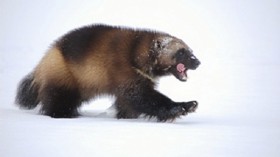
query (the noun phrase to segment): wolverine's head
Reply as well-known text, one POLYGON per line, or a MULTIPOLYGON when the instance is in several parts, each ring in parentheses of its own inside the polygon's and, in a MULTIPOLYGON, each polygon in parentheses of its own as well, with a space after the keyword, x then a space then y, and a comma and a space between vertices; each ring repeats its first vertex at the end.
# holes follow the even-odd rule
POLYGON ((174 37, 166 36, 161 36, 154 40, 153 47, 153 51, 156 55, 155 60, 155 69, 152 71, 157 75, 163 75, 172 74, 178 79, 181 81, 186 81, 187 79, 187 70, 192 69, 190 70, 195 70, 200 64, 200 62, 194 55, 192 50, 181 40, 174 37))

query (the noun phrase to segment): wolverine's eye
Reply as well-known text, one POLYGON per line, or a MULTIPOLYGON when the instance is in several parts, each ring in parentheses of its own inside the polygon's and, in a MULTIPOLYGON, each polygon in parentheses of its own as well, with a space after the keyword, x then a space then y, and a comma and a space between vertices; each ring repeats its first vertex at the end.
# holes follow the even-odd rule
POLYGON ((182 52, 181 50, 179 53, 180 56, 183 56, 184 54, 183 50, 182 52))
POLYGON ((187 58, 187 51, 184 49, 179 49, 175 54, 173 57, 174 58, 180 59, 187 58))
POLYGON ((185 55, 187 53, 183 50, 185 49, 181 49, 177 51, 177 56, 181 57, 185 55))

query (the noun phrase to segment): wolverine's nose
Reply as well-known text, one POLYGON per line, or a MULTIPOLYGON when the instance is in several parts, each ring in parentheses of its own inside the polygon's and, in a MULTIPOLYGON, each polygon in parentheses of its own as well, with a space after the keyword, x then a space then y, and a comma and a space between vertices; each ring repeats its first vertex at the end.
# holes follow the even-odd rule
POLYGON ((197 58, 194 62, 194 66, 197 68, 201 63, 197 58))
POLYGON ((196 69, 201 63, 195 56, 192 56, 191 58, 190 56, 191 66, 190 68, 192 69, 196 69))

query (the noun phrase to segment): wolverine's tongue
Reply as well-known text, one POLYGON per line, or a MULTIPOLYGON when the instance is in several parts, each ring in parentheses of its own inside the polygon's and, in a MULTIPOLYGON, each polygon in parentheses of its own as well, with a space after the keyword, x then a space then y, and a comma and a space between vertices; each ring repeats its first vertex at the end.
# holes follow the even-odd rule
POLYGON ((187 70, 184 64, 180 63, 178 64, 177 64, 176 68, 179 75, 179 79, 183 81, 186 81, 187 80, 187 76, 186 72, 187 70))

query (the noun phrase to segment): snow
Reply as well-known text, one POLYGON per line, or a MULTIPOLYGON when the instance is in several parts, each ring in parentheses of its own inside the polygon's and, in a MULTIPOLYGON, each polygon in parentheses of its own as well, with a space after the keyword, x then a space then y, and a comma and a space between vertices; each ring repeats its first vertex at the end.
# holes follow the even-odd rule
POLYGON ((169 43, 175 39, 171 37, 163 37, 161 41, 161 46, 164 47, 169 46, 167 45, 171 44, 169 43))
POLYGON ((63 1, 30 1, 12 0, 0 2, 0 17, 1 21, 0 38, 0 128, 0 157, 6 157, 65 156, 69 157, 82 156, 126 156, 181 157, 192 156, 196 157, 213 156, 217 157, 229 156, 278 157, 280 153, 280 100, 279 96, 280 90, 279 68, 280 48, 280 2, 276 0, 257 1, 249 0, 224 1, 220 0, 180 1, 150 1, 98 0, 93 2, 88 0, 82 1, 67 0, 63 1), (32 70, 42 57, 52 42, 67 31, 91 23, 102 23, 129 26, 135 28, 148 28, 166 32, 184 40, 193 50, 195 56, 203 63, 196 71, 188 71, 188 81, 184 84, 172 76, 163 78, 159 81, 158 90, 167 95, 175 101, 187 101, 196 100, 200 103, 197 111, 172 123, 158 123, 153 120, 140 119, 126 120, 118 120, 112 117, 113 110, 105 111, 112 104, 113 98, 101 98, 84 105, 81 110, 83 116, 75 119, 55 119, 37 114, 39 110, 20 110, 14 103, 15 91, 19 81, 32 70))

